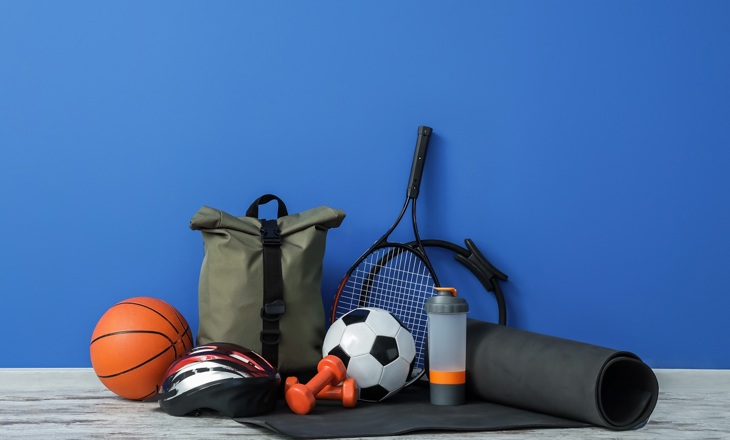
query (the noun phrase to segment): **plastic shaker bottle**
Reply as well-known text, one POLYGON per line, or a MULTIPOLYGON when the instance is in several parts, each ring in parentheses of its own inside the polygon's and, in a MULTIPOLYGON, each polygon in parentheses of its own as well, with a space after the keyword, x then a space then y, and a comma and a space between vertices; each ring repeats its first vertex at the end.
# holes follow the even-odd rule
POLYGON ((465 394, 466 334, 466 320, 468 309, 468 305, 465 299, 456 296, 456 289, 447 287, 442 288, 436 287, 438 294, 427 299, 425 307, 428 317, 428 355, 429 365, 430 399, 431 403, 437 405, 460 405, 465 403, 465 394))

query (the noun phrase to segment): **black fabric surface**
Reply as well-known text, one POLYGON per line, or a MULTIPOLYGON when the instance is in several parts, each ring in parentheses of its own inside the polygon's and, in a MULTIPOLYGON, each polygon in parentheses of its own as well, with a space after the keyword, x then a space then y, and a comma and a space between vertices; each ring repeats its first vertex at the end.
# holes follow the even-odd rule
POLYGON ((308 415, 297 415, 290 411, 282 399, 274 412, 256 417, 236 418, 237 422, 260 426, 296 438, 333 438, 395 435, 418 431, 477 431, 500 430, 515 428, 565 428, 590 426, 585 423, 469 398, 465 405, 455 406, 440 406, 430 405, 428 388, 415 385, 402 391, 390 399, 378 403, 358 402, 356 408, 346 409, 336 402, 328 401, 318 401, 314 409, 308 415))
POLYGON ((467 387, 470 395, 465 406, 437 406, 430 403, 427 386, 415 385, 381 403, 358 402, 357 408, 346 409, 336 402, 320 401, 309 415, 296 415, 290 411, 283 400, 279 401, 276 411, 261 416, 233 419, 241 423, 257 425, 296 438, 326 438, 384 436, 420 431, 486 431, 495 430, 600 426, 615 430, 637 429, 644 425, 655 407, 658 395, 658 385, 654 372, 634 354, 525 331, 480 321, 469 320, 467 330, 467 387))

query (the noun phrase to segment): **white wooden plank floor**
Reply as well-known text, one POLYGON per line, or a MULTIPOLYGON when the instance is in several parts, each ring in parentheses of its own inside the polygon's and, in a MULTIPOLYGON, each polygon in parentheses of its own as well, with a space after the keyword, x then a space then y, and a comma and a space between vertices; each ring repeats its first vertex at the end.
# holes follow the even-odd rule
MULTIPOLYGON (((70 439, 103 438, 147 439, 164 438, 189 439, 212 439, 234 436, 252 438, 285 438, 263 429, 243 425, 226 418, 207 414, 200 417, 172 417, 161 411, 156 403, 133 402, 119 398, 104 388, 91 369, 0 369, 0 439, 70 439)), ((403 439, 415 438, 426 439, 487 438, 497 440, 562 438, 567 439, 730 439, 730 370, 656 370, 661 390, 658 403, 649 423, 643 429, 627 432, 617 432, 599 428, 589 428, 460 433, 426 433, 380 438, 403 439)))

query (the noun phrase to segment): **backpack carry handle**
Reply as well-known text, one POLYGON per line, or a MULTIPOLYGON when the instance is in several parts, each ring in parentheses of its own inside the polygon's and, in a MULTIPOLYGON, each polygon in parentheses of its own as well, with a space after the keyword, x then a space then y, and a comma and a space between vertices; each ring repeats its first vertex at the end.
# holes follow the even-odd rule
POLYGON ((251 205, 246 212, 246 217, 250 217, 259 218, 259 206, 267 203, 271 201, 276 200, 278 204, 277 218, 287 216, 288 212, 286 206, 282 200, 278 197, 274 195, 270 194, 265 194, 254 201, 251 205))

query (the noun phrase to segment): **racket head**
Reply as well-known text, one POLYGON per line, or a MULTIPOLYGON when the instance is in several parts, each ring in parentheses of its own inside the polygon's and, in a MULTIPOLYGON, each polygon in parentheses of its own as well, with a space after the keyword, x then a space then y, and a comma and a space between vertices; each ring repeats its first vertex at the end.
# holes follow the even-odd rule
POLYGON ((421 377, 425 371, 425 357, 427 342, 427 315, 425 311, 425 301, 435 294, 437 285, 433 271, 426 258, 415 248, 407 245, 395 243, 383 243, 372 248, 353 265, 341 282, 334 300, 331 318, 333 322, 352 310, 362 307, 374 307, 383 309, 395 315, 411 333, 414 339, 416 350, 412 373, 406 384, 409 385, 421 377))

